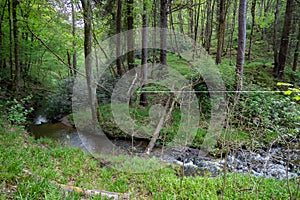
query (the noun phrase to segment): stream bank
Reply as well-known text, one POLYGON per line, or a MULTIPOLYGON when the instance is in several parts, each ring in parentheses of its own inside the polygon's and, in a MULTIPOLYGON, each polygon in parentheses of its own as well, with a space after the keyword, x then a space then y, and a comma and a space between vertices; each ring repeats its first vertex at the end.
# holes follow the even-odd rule
MULTIPOLYGON (((295 148, 291 149, 280 147, 276 147, 265 150, 261 149, 257 149, 254 151, 245 150, 241 149, 230 153, 226 159, 209 156, 200 156, 204 154, 199 149, 187 148, 165 150, 160 146, 155 147, 150 155, 161 159, 166 162, 173 163, 184 167, 186 176, 191 176, 199 174, 205 174, 209 173, 213 177, 222 174, 225 166, 228 171, 243 174, 249 173, 255 176, 280 179, 300 177, 300 150, 299 146, 300 142, 298 138, 295 148)), ((83 143, 76 129, 64 122, 64 121, 56 123, 45 123, 47 122, 46 118, 38 117, 35 125, 30 125, 29 130, 36 139, 43 137, 50 138, 60 142, 62 144, 80 148, 85 151, 92 148, 96 153, 101 145, 101 140, 99 137, 91 135, 87 136, 88 141, 94 141, 88 144, 83 143), (85 145, 89 145, 88 149, 85 145)), ((119 147, 129 154, 142 155, 146 148, 148 143, 145 141, 119 140, 112 140, 111 142, 118 147, 119 147)))

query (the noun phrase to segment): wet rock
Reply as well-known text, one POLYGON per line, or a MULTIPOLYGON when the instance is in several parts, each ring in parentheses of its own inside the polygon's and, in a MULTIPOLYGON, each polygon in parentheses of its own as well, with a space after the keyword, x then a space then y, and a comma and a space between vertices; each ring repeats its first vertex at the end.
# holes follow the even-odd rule
POLYGON ((300 169, 298 164, 297 166, 297 160, 299 163, 299 151, 295 150, 280 148, 276 148, 268 150, 259 149, 255 152, 251 152, 246 150, 241 150, 231 153, 226 159, 218 159, 206 157, 196 156, 197 152, 196 153, 190 150, 186 153, 178 152, 173 154, 175 162, 173 162, 185 167, 190 167, 197 168, 201 171, 205 171, 210 172, 212 176, 216 176, 222 173, 225 163, 228 171, 231 172, 235 172, 243 174, 249 173, 256 176, 271 178, 283 179, 287 178, 287 173, 289 178, 298 177, 300 176, 300 169), (288 162, 288 168, 286 167, 288 162), (289 156, 285 155, 289 154, 289 156))

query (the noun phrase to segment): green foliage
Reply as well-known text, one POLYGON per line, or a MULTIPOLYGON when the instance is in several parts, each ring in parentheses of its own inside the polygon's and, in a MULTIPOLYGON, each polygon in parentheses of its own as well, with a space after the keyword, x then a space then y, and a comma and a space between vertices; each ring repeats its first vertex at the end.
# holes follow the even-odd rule
POLYGON ((260 137, 259 141, 269 142, 276 138, 280 140, 283 137, 288 137, 297 135, 299 131, 300 125, 300 108, 291 98, 275 93, 259 91, 262 89, 257 88, 256 92, 242 93, 241 98, 237 107, 235 117, 235 122, 237 127, 244 127, 244 129, 250 131, 253 136, 256 134, 256 136, 260 137))
POLYGON ((295 87, 300 87, 300 70, 293 71, 292 69, 288 68, 285 70, 285 74, 286 80, 288 80, 293 83, 294 83, 295 87))
POLYGON ((223 63, 217 66, 219 70, 221 75, 227 90, 230 91, 236 90, 235 89, 235 67, 230 65, 227 60, 225 61, 223 61, 223 63))
POLYGON ((245 86, 253 84, 266 88, 271 88, 275 83, 275 81, 272 75, 272 66, 270 63, 264 62, 250 62, 252 63, 245 64, 244 73, 244 78, 247 85, 245 86))
POLYGON ((33 108, 28 106, 29 103, 28 103, 32 97, 33 96, 29 95, 28 96, 19 100, 15 99, 14 99, 10 101, 3 102, 2 105, 0 103, 0 109, 7 113, 6 118, 11 124, 21 126, 25 126, 27 123, 27 118, 30 113, 33 112, 33 108))
POLYGON ((71 113, 72 109, 73 79, 69 78, 70 79, 65 79, 57 82, 57 85, 54 91, 46 97, 46 105, 44 109, 47 118, 52 119, 57 119, 57 117, 63 117, 63 115, 66 115, 71 113))
POLYGON ((282 82, 278 82, 277 85, 278 86, 289 86, 289 88, 283 93, 286 95, 290 96, 296 101, 300 101, 300 89, 296 88, 294 88, 292 84, 282 82))

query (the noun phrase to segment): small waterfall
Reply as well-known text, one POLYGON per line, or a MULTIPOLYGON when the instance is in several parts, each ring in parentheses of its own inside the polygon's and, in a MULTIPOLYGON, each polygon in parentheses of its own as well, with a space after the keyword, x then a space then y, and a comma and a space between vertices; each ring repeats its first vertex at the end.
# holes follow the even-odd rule
POLYGON ((49 122, 48 121, 46 117, 41 115, 39 115, 35 120, 35 125, 39 125, 45 123, 49 122))

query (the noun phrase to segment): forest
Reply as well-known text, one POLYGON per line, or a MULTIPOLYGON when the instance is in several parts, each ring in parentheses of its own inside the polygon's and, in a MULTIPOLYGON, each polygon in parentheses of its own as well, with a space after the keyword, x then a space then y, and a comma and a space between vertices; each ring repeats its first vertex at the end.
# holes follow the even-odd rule
POLYGON ((291 199, 300 199, 300 1, 295 0, 86 0, 0 0, 0 195, 0 199, 291 199))

